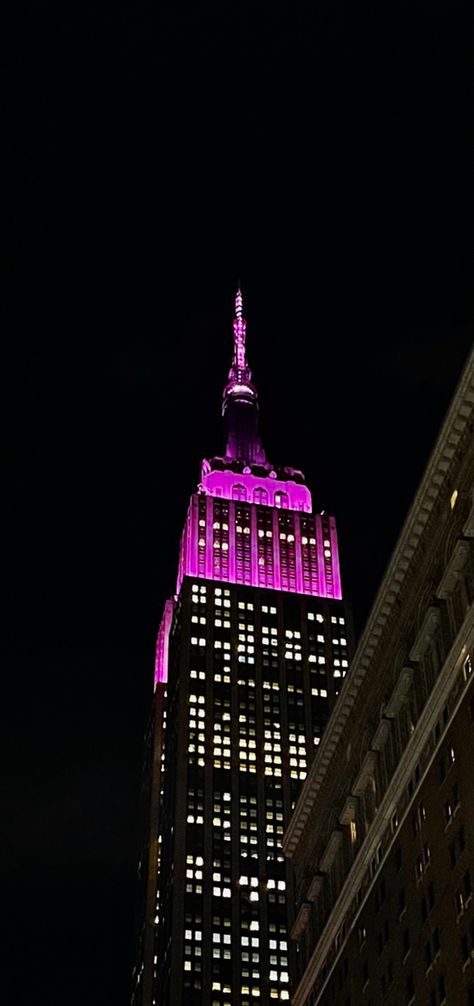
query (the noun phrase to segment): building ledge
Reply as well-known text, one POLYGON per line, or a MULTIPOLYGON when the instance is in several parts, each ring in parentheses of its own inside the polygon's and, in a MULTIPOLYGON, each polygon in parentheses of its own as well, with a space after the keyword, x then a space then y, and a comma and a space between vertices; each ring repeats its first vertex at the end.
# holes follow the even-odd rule
POLYGON ((403 668, 385 708, 385 715, 390 719, 395 718, 406 699, 412 685, 413 677, 413 669, 406 667, 403 668))
POLYGON ((378 726, 370 744, 371 749, 378 752, 382 751, 388 738, 390 730, 390 720, 386 718, 382 718, 378 726))
POLYGON ((440 613, 438 608, 431 605, 426 612, 423 622, 410 652, 410 659, 416 662, 420 660, 431 644, 440 622, 440 613))
POLYGON ((342 842, 342 831, 336 830, 332 832, 325 850, 322 856, 319 864, 319 868, 322 873, 329 873, 342 842))
POLYGON ((348 796, 339 816, 339 822, 343 825, 350 825, 351 821, 355 821, 358 802, 357 797, 352 796, 348 796))
POLYGON ((290 930, 289 935, 290 939, 296 941, 300 940, 308 924, 311 914, 312 907, 310 903, 306 902, 303 902, 300 908, 293 924, 290 930))
POLYGON ((359 772, 354 783, 351 788, 352 794, 355 796, 359 796, 363 794, 371 779, 373 779, 375 774, 378 753, 375 751, 369 750, 366 754, 359 772))
POLYGON ((441 599, 446 599, 452 594, 469 557, 470 549, 470 544, 465 541, 459 540, 456 544, 448 564, 445 570, 436 592, 437 597, 441 599))
POLYGON ((474 538, 474 496, 473 500, 469 515, 464 525, 463 530, 463 534, 468 538, 474 538))
POLYGON ((322 889, 323 881, 323 876, 321 873, 317 873, 313 878, 308 888, 307 893, 307 902, 314 902, 319 895, 322 889))

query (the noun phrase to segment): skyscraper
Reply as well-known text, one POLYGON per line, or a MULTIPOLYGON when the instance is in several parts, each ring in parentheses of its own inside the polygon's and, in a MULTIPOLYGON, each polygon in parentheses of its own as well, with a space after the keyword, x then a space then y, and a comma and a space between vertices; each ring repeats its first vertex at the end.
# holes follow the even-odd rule
POLYGON ((233 324, 234 350, 222 407, 226 441, 224 454, 202 461, 201 482, 191 497, 181 541, 176 593, 166 604, 158 636, 154 706, 147 746, 145 846, 141 867, 143 925, 132 1002, 165 1006, 265 1006, 290 999, 288 920, 292 915, 293 881, 281 849, 281 838, 346 671, 352 647, 351 613, 342 598, 335 518, 312 511, 311 495, 301 471, 268 462, 258 429, 258 397, 246 356, 246 324, 238 290, 233 324))

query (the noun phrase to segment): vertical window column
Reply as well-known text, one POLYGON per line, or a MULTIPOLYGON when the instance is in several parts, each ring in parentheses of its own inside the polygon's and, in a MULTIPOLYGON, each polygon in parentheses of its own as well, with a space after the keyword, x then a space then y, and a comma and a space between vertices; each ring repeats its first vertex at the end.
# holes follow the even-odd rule
POLYGON ((213 518, 214 500, 212 496, 206 496, 206 509, 205 560, 205 576, 208 580, 213 578, 213 550, 212 546, 213 538, 213 518))
POLYGON ((277 509, 273 509, 273 553, 274 575, 274 587, 277 591, 281 589, 281 574, 280 555, 279 524, 279 514, 277 509))
POLYGON ((250 550, 251 572, 251 584, 258 587, 258 549, 257 526, 257 508, 256 504, 251 504, 250 509, 250 550))
POLYGON ((301 517, 300 513, 295 513, 294 518, 295 555, 296 575, 296 591, 299 593, 303 593, 303 575, 302 562, 301 539, 301 517))
POLYGON ((233 500, 229 502, 229 578, 230 582, 235 583, 237 579, 236 574, 236 534, 235 530, 236 510, 235 502, 233 500))

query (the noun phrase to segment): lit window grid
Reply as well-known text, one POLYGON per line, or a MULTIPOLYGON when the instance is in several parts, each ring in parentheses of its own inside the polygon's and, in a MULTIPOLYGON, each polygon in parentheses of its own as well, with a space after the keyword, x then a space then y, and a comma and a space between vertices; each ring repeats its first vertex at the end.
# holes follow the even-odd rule
POLYGON ((272 589, 274 585, 274 554, 273 531, 273 515, 271 511, 258 509, 257 514, 257 558, 258 582, 259 586, 272 589))
POLYGON ((229 505, 216 502, 214 504, 214 519, 212 523, 212 543, 213 579, 224 581, 229 581, 229 505))
MULTIPOLYGON (((254 644, 255 640, 250 635, 250 639, 248 641, 250 647, 254 644)), ((275 750, 279 750, 278 749, 281 745, 276 744, 275 746, 275 750)), ((264 687, 269 687, 269 682, 265 682, 264 687)), ((278 683, 274 691, 278 691, 278 683)), ((250 633, 252 633, 252 628, 254 627, 250 627, 250 633)), ((299 634, 296 634, 296 638, 297 636, 299 634)), ((247 642, 247 637, 245 641, 247 642)), ((268 698, 268 695, 265 697, 268 698)))
POLYGON ((283 767, 281 741, 281 710, 278 690, 263 690, 264 732, 264 777, 282 778, 282 771, 283 767))
MULTIPOLYGON (((281 840, 283 833, 283 791, 280 783, 278 790, 275 785, 269 793, 268 787, 265 800, 265 830, 267 853, 281 852, 281 840)), ((278 860, 283 858, 278 854, 278 860)))
MULTIPOLYGON (((195 730, 196 726, 203 726, 204 713, 202 709, 197 707, 197 702, 204 704, 204 695, 197 696, 191 695, 190 701, 196 701, 196 705, 190 705, 189 714, 189 744, 190 762, 195 761, 195 756, 199 756, 199 765, 203 767, 204 745, 204 738, 203 731, 195 730)), ((214 760, 222 759, 221 763, 217 762, 216 767, 230 769, 230 728, 228 723, 223 725, 223 735, 214 735, 214 747, 213 754, 214 760), (221 764, 226 758, 226 765, 221 764)), ((264 757, 266 764, 266 774, 270 774, 276 769, 278 774, 281 774, 281 758, 278 754, 280 745, 273 746, 271 751, 277 755, 275 759, 269 759, 269 748, 268 743, 265 747, 264 757)), ((249 743, 240 745, 243 755, 240 763, 256 761, 255 751, 256 743, 248 738, 249 743), (251 748, 246 754, 245 747, 251 748)), ((307 763, 301 758, 296 762, 295 757, 301 756, 301 751, 297 751, 290 747, 290 765, 291 769, 307 770, 307 763)), ((240 632, 239 637, 243 642, 239 645, 254 650, 255 640, 254 627, 250 625, 248 634, 240 632)), ((317 690, 312 689, 312 694, 327 696, 327 690, 321 688, 317 690)), ((294 647, 302 645, 287 638, 286 646, 294 647)), ((300 639, 300 632, 291 633, 287 630, 286 635, 300 639)), ((264 700, 270 703, 271 697, 269 692, 264 692, 264 700)), ((277 706, 273 706, 273 711, 278 717, 280 711, 277 706)), ((279 688, 278 682, 273 682, 273 688, 276 692, 279 688)), ((248 771, 249 766, 241 765, 242 771, 248 771)), ((247 681, 247 687, 251 684, 255 687, 255 681, 247 681)), ((270 682, 265 681, 264 688, 270 688, 270 682)), ((298 689, 298 694, 302 695, 302 690, 298 689)), ((294 686, 289 685, 290 691, 294 686)))
POLYGON ((308 515, 296 511, 263 507, 257 504, 229 501, 227 518, 223 519, 222 501, 196 493, 192 498, 185 531, 182 537, 179 571, 176 593, 180 590, 182 578, 185 574, 217 579, 221 582, 240 583, 325 597, 341 598, 337 537, 333 518, 321 515, 308 515), (195 521, 195 511, 199 513, 199 519, 195 521), (271 548, 272 537, 276 548, 271 548), (270 529, 270 516, 274 525, 270 529))

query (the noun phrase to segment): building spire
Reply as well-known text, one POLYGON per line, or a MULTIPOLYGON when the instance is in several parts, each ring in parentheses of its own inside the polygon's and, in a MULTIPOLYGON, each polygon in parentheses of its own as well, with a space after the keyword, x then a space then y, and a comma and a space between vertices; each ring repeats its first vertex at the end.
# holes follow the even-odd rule
POLYGON ((233 366, 237 365, 237 369, 243 371, 246 366, 248 370, 245 352, 246 326, 246 322, 243 316, 243 300, 241 291, 239 285, 235 299, 235 316, 233 324, 234 336, 234 355, 233 366))
POLYGON ((240 287, 240 280, 239 285, 237 291, 235 301, 235 308, 236 318, 240 320, 242 319, 242 310, 243 302, 242 293, 240 287))
POLYGON ((264 464, 266 459, 258 431, 258 397, 256 388, 252 381, 252 375, 246 356, 246 321, 243 315, 243 299, 239 283, 235 299, 235 315, 233 323, 234 347, 232 362, 223 396, 222 413, 226 420, 227 434, 226 456, 233 460, 243 461, 247 464, 257 463, 264 464))

